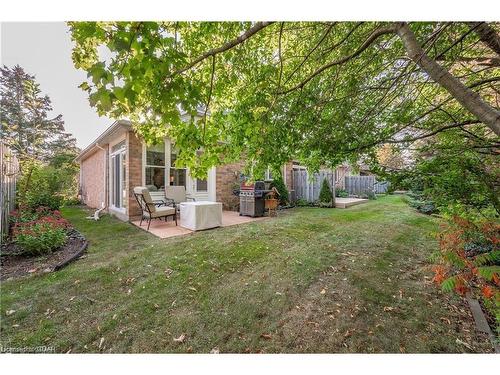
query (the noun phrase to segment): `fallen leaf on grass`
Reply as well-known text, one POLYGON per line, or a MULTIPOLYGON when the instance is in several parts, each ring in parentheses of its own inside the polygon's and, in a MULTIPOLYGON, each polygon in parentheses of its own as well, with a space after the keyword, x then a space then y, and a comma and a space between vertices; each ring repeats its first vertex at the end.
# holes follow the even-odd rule
POLYGON ((456 341, 457 344, 460 344, 464 346, 470 350, 473 351, 473 348, 467 343, 457 338, 456 341))
POLYGON ((386 312, 392 311, 395 309, 392 307, 386 306, 382 309, 386 312))
POLYGON ((9 316, 15 313, 17 311, 12 309, 11 310, 7 310, 6 313, 7 316, 9 316))
POLYGON ((98 348, 101 349, 102 345, 104 341, 104 337, 101 337, 98 348))
POLYGON ((171 274, 172 276, 173 270, 169 268, 168 268, 164 271, 166 277, 169 278, 170 278, 171 274))
POLYGON ((187 288, 193 291, 197 292, 197 289, 194 287, 189 287, 187 288))
POLYGON ((220 352, 218 347, 213 348, 210 352, 210 354, 219 354, 220 352))
POLYGON ((184 334, 182 334, 178 337, 173 339, 173 341, 179 343, 183 343, 185 341, 186 337, 186 335, 184 334))
POLYGON ((321 294, 325 294, 326 292, 325 288, 324 290, 323 288, 320 293, 321 294))
POLYGON ((267 340, 271 340, 272 338, 273 337, 269 334, 263 333, 259 336, 262 338, 267 340))

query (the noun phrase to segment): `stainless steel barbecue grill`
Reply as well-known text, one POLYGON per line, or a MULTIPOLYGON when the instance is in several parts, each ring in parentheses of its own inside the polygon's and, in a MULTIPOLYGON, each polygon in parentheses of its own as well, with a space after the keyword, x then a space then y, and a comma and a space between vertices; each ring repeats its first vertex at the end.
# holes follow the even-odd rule
POLYGON ((259 217, 264 215, 265 209, 265 200, 264 202, 265 195, 270 191, 265 189, 265 183, 262 181, 256 181, 252 184, 241 183, 239 195, 240 201, 240 216, 244 216, 259 217))

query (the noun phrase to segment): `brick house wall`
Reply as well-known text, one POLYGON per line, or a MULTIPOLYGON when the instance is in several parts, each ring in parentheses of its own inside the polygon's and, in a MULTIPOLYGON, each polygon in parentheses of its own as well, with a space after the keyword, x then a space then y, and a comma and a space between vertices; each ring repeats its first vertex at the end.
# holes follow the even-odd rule
POLYGON ((216 202, 223 202, 223 209, 226 210, 237 211, 239 208, 239 197, 233 195, 233 186, 235 183, 239 183, 239 175, 241 171, 243 171, 244 164, 243 160, 238 162, 224 165, 216 167, 216 202))
POLYGON ((81 167, 80 190, 83 203, 92 208, 101 208, 103 202, 107 206, 106 197, 106 179, 105 175, 106 161, 106 149, 98 149, 97 151, 85 159, 81 163, 81 167))
POLYGON ((143 178, 142 177, 142 141, 137 137, 133 131, 129 131, 127 134, 127 165, 128 175, 126 179, 126 182, 128 194, 128 200, 127 205, 129 218, 132 219, 140 216, 141 212, 133 193, 133 188, 136 186, 141 186, 143 178))

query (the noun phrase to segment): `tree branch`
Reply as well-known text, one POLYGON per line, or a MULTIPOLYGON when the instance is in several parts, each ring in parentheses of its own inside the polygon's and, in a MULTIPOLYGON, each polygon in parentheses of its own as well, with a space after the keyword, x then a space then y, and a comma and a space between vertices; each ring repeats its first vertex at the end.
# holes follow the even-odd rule
POLYGON ((315 50, 321 45, 328 35, 332 29, 334 25, 333 24, 328 27, 328 28, 320 39, 316 44, 308 53, 302 61, 290 74, 287 78, 285 82, 285 85, 293 76, 303 65, 308 59, 315 50))
POLYGON ((407 23, 403 22, 397 28, 397 34, 401 39, 409 57, 437 83, 448 91, 461 105, 472 113, 482 122, 495 132, 496 135, 500 135, 500 112, 491 106, 481 98, 479 94, 471 90, 439 64, 428 56, 418 43, 413 33, 409 28, 407 23))
POLYGON ((382 27, 375 29, 372 33, 358 49, 353 53, 338 60, 329 63, 321 67, 300 83, 293 87, 287 90, 283 91, 278 94, 284 95, 296 90, 304 87, 307 83, 320 74, 324 71, 334 66, 343 64, 348 61, 358 56, 365 50, 377 39, 381 36, 387 34, 394 33, 396 29, 395 25, 391 25, 382 27))
POLYGON ((495 31, 492 27, 485 22, 469 22, 469 27, 475 31, 479 36, 482 42, 486 44, 488 47, 499 55, 500 55, 500 37, 495 31))
POLYGON ((229 41, 223 45, 217 48, 209 50, 199 57, 194 60, 182 69, 177 70, 170 75, 169 78, 175 75, 180 74, 190 69, 201 62, 207 58, 215 55, 229 50, 240 44, 241 44, 266 27, 272 24, 274 22, 256 22, 252 27, 236 38, 229 41))
POLYGON ((451 129, 468 125, 481 123, 477 120, 467 120, 460 123, 456 123, 444 126, 438 129, 426 134, 411 138, 404 138, 400 140, 388 140, 380 143, 384 144, 411 143, 421 139, 427 138, 435 135, 441 132, 451 129))

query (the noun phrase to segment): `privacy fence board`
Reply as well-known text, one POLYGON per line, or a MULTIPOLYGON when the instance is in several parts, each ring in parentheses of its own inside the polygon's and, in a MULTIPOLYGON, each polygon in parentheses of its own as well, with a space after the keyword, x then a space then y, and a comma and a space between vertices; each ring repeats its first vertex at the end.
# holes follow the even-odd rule
POLYGON ((375 176, 345 176, 345 190, 351 195, 361 195, 369 191, 373 191, 375 183, 375 176))
POLYGON ((375 176, 345 176, 345 190, 351 195, 361 195, 369 191, 372 191, 377 194, 382 194, 387 193, 388 189, 390 185, 388 181, 376 181, 375 176))
POLYGON ((376 181, 374 187, 374 192, 377 194, 383 194, 387 193, 390 183, 387 181, 376 181))
POLYGON ((15 208, 16 184, 19 171, 19 164, 17 158, 9 148, 0 141, 0 222, 0 244, 8 230, 9 213, 15 208))

